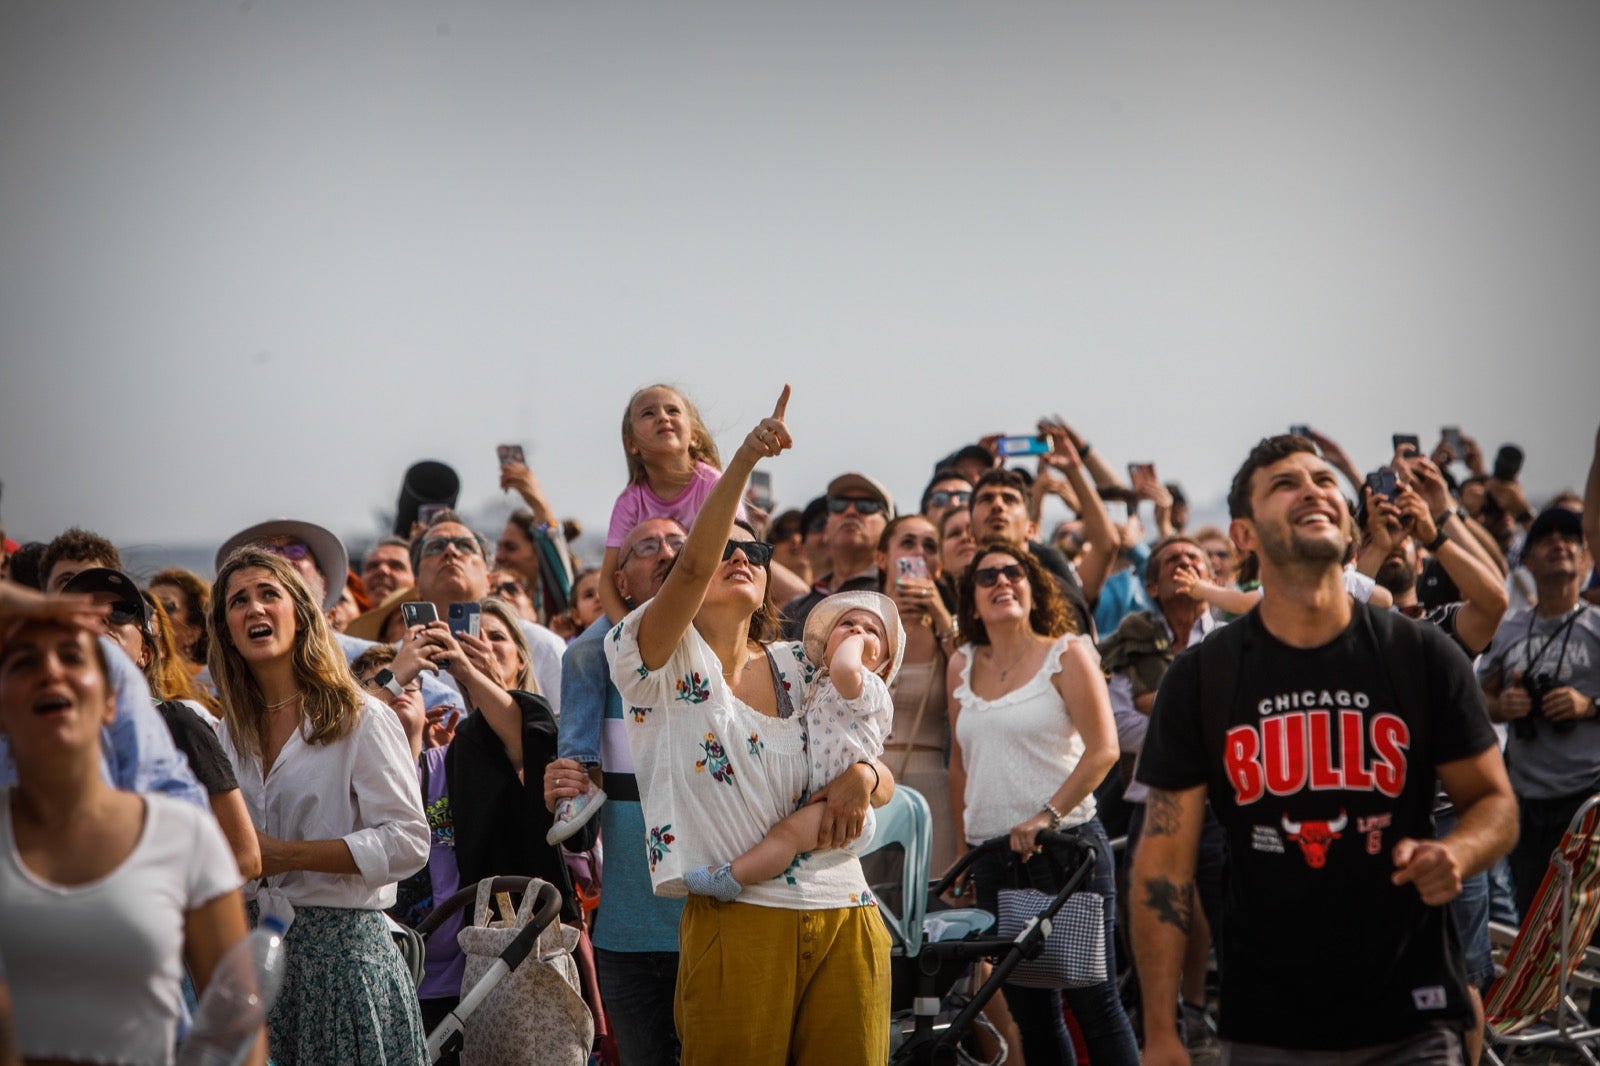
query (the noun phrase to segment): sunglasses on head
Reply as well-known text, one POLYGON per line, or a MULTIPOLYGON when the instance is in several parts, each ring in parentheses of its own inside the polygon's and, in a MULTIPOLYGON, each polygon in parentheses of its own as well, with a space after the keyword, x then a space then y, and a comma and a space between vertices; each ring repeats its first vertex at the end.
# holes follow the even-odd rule
POLYGON ((929 495, 929 505, 936 507, 945 507, 949 505, 966 506, 971 502, 971 490, 937 490, 929 495))
POLYGON ((987 588, 995 586, 1003 575, 1012 584, 1020 583, 1027 578, 1027 570, 1020 563, 1013 563, 1002 566, 981 568, 974 572, 974 582, 978 587, 987 588))
POLYGON ((280 556, 291 561, 302 561, 311 557, 311 551, 308 545, 300 540, 275 543, 267 543, 260 545, 263 550, 280 556))
POLYGON ((474 537, 463 536, 461 537, 434 537, 425 539, 422 543, 421 554, 424 557, 443 555, 447 548, 453 547, 462 555, 476 555, 480 554, 479 544, 474 537))
POLYGON ((874 498, 845 496, 830 496, 827 500, 827 506, 830 513, 837 514, 842 514, 853 504, 857 513, 864 516, 878 514, 884 510, 884 505, 882 501, 874 498))
POLYGON ((635 555, 642 558, 653 558, 661 552, 664 546, 671 549, 675 553, 681 550, 686 539, 683 535, 672 534, 662 537, 645 537, 636 542, 623 557, 624 562, 630 557, 635 555))
POLYGON ((742 552, 748 562, 752 565, 765 568, 771 560, 773 549, 771 545, 764 542, 751 540, 730 540, 725 545, 722 555, 724 561, 730 560, 736 550, 742 552))

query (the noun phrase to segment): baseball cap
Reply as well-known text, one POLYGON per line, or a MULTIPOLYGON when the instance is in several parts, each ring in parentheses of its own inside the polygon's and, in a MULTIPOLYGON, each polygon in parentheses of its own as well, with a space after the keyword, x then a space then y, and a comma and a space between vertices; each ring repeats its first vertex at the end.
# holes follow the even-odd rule
POLYGON ((107 593, 114 597, 109 601, 111 609, 110 620, 115 624, 125 624, 130 621, 136 622, 143 633, 153 636, 153 628, 149 607, 134 580, 124 572, 110 568, 97 567, 80 571, 71 578, 63 588, 62 592, 84 594, 107 593))
POLYGON ((827 497, 851 494, 873 496, 881 500, 889 517, 893 518, 894 510, 891 496, 881 483, 865 474, 850 472, 835 477, 827 486, 827 497))
POLYGON ((1558 506, 1545 509, 1535 518, 1526 535, 1525 546, 1529 546, 1549 536, 1560 535, 1576 538, 1580 543, 1584 541, 1584 535, 1582 518, 1580 514, 1565 507, 1558 506))

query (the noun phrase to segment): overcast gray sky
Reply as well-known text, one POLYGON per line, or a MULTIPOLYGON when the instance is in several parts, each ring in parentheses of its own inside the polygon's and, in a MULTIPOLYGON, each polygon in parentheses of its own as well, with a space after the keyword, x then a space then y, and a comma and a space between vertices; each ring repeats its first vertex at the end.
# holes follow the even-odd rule
POLYGON ((412 459, 437 457, 459 468, 467 506, 496 498, 495 443, 522 441, 558 510, 601 528, 625 476, 617 428, 629 391, 660 378, 681 384, 730 448, 790 380, 796 450, 771 467, 780 502, 800 504, 840 470, 865 469, 907 499, 920 491, 933 458, 987 431, 1025 432, 1039 414, 1059 410, 1114 460, 1151 459, 1198 498, 1217 497, 1253 439, 1302 420, 1329 431, 1369 466, 1386 453, 1389 434, 1458 422, 1485 444, 1523 443, 1531 488, 1582 487, 1600 398, 1600 4, 1526 3, 803 3, 37 2, 0 7, 0 518, 23 540, 81 523, 123 542, 213 542, 257 518, 293 514, 353 535, 370 533, 412 459))

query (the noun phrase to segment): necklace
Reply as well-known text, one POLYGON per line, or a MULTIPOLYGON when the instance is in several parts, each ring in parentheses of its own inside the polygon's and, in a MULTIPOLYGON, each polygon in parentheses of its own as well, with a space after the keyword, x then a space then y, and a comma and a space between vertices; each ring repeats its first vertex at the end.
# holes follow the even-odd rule
MULTIPOLYGON (((1001 683, 1005 682, 1009 672, 1017 666, 1027 655, 1031 648, 1026 645, 1021 652, 1015 657, 1009 665, 1004 668, 999 670, 998 678, 1001 683)), ((991 660, 998 666, 992 647, 991 649, 991 660)))
POLYGON ((296 699, 300 696, 300 692, 296 691, 284 699, 275 703, 265 705, 264 709, 267 711, 274 711, 286 705, 296 699))

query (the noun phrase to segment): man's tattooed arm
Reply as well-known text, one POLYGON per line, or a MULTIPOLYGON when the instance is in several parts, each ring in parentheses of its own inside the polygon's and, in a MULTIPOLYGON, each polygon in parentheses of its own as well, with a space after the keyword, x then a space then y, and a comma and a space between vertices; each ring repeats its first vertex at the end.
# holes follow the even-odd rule
POLYGON ((1143 884, 1146 894, 1145 904, 1155 915, 1158 921, 1175 927, 1185 934, 1189 933, 1192 910, 1192 882, 1174 882, 1163 875, 1144 879, 1143 884))
POLYGON ((1150 788, 1145 803, 1145 819, 1142 834, 1146 837, 1168 836, 1178 832, 1181 820, 1181 807, 1178 795, 1167 791, 1150 788))

